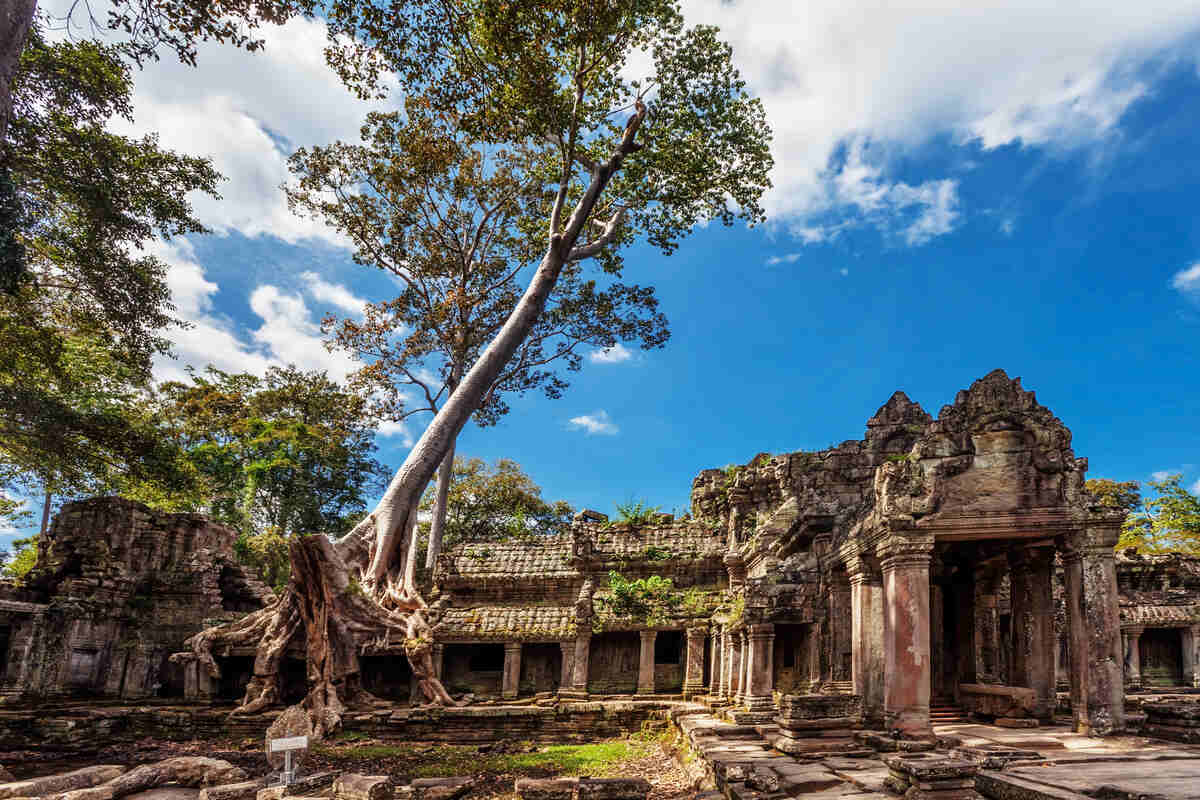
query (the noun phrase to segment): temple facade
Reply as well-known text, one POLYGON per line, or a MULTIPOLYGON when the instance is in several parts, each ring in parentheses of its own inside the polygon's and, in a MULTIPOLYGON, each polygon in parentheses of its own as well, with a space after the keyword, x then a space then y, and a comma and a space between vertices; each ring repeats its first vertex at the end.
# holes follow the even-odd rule
MULTIPOLYGON (((1124 512, 1100 505, 1083 489, 1087 460, 1074 456, 1069 429, 1015 380, 997 369, 961 392, 935 418, 898 391, 868 420, 864 437, 816 452, 757 455, 744 465, 702 471, 692 482, 690 514, 630 525, 584 510, 566 535, 460 545, 441 555, 429 594, 435 668, 448 690, 458 698, 559 701, 608 695, 652 694, 702 698, 747 721, 771 719, 786 696, 813 694, 858 696, 865 724, 914 737, 929 736, 935 707, 1023 724, 1049 720, 1067 694, 1076 729, 1101 735, 1123 728, 1125 692, 1200 686, 1200 558, 1114 551, 1124 512)), ((0 653, 7 651, 4 691, 33 696, 85 692, 114 697, 177 696, 192 702, 237 702, 254 667, 254 648, 214 652, 222 674, 214 680, 190 662, 165 659, 204 624, 261 607, 270 592, 232 560, 233 531, 190 515, 156 515, 141 505, 108 499, 68 506, 48 534, 30 585, 0 591, 0 653)), ((364 688, 387 700, 420 701, 401 642, 371 642, 359 654, 364 688)), ((306 693, 302 650, 285 660, 284 702, 294 702, 306 693)))

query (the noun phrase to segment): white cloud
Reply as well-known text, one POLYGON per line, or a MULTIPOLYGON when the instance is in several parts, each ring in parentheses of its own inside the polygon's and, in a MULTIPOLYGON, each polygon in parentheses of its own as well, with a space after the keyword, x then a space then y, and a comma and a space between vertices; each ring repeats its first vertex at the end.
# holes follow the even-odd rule
POLYGON ((256 31, 265 41, 265 48, 255 53, 212 43, 200 45, 195 69, 181 64, 169 54, 134 74, 134 123, 117 122, 113 129, 126 134, 159 133, 161 146, 191 155, 208 156, 227 180, 219 184, 220 200, 198 195, 192 198, 198 218, 219 233, 238 231, 248 236, 272 235, 290 243, 317 239, 345 247, 347 241, 321 223, 296 216, 288 209, 280 186, 290 178, 286 159, 297 147, 328 143, 337 139, 358 141, 361 122, 370 106, 349 93, 323 59, 326 31, 322 22, 296 18, 281 26, 264 26, 256 31))
POLYGON ((344 286, 327 282, 315 273, 311 272, 304 272, 300 277, 306 284, 305 289, 315 300, 331 304, 348 313, 355 314, 361 314, 367 301, 355 295, 344 286))
POLYGON ((1151 475, 1152 480, 1159 482, 1166 480, 1172 473, 1167 470, 1157 470, 1159 471, 1152 472, 1151 475))
POLYGON ((849 271, 847 268, 841 268, 839 271, 840 275, 844 277, 849 275, 849 271))
POLYGON ((595 363, 611 364, 624 362, 630 360, 634 357, 634 353, 619 342, 609 348, 592 351, 588 356, 589 360, 595 363))
POLYGON ((1152 59, 1184 51, 1200 24, 1200 8, 1194 0, 1156 0, 1115 4, 1108 0, 1050 3, 1039 0, 955 0, 876 2, 869 0, 754 0, 684 0, 684 14, 689 23, 716 23, 733 46, 735 60, 753 91, 762 98, 773 129, 774 187, 767 199, 768 213, 808 244, 836 232, 835 223, 882 225, 894 210, 919 216, 891 226, 905 242, 916 245, 952 230, 957 223, 948 173, 903 189, 898 163, 931 142, 977 143, 987 149, 1013 144, 1059 151, 1090 146, 1113 136, 1128 108, 1151 90, 1136 69, 1152 59), (860 206, 844 204, 839 184, 853 178, 854 166, 838 156, 858 141, 875 144, 868 161, 881 206, 877 213, 864 215, 860 206), (924 207, 894 205, 911 191, 924 207))
MULTIPOLYGON (((300 295, 287 293, 270 284, 257 287, 248 298, 249 307, 261 320, 256 328, 244 332, 231 318, 213 311, 213 298, 220 288, 206 278, 203 267, 194 260, 194 252, 184 239, 168 243, 155 241, 148 250, 168 264, 166 279, 179 317, 190 323, 188 328, 168 331, 178 358, 161 358, 155 364, 155 374, 160 380, 185 378, 188 364, 202 370, 209 363, 225 371, 262 374, 271 366, 293 363, 304 369, 327 371, 333 379, 341 381, 357 366, 348 354, 340 351, 331 353, 325 347, 314 315, 300 295)), ((326 284, 329 295, 352 297, 348 289, 334 284, 326 284)))
POLYGON ((569 420, 569 428, 585 431, 587 435, 615 435, 619 430, 617 426, 611 422, 608 413, 602 409, 591 414, 574 417, 569 420))
POLYGON ((1190 488, 1190 490, 1193 494, 1200 495, 1200 479, 1197 479, 1190 488))
POLYGON ((794 263, 800 259, 802 254, 797 252, 795 253, 791 253, 781 256, 772 256, 767 259, 765 263, 769 266, 772 266, 784 263, 790 264, 794 263))
POLYGON ((1189 295, 1193 295, 1200 300, 1200 261, 1191 266, 1174 274, 1171 280, 1172 287, 1185 294, 1189 295))

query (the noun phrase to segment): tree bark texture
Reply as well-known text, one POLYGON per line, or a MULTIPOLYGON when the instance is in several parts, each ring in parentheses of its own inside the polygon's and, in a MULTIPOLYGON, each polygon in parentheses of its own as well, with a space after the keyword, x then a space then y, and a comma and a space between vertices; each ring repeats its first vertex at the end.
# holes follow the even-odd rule
POLYGON ((12 83, 18 67, 21 53, 28 38, 33 22, 36 9, 36 0, 0 0, 0 142, 6 138, 7 128, 12 112, 12 83))
POLYGON ((426 568, 431 570, 435 567, 437 559, 440 554, 447 515, 447 504, 452 475, 455 452, 455 442, 452 441, 438 471, 435 499, 426 560, 426 568))

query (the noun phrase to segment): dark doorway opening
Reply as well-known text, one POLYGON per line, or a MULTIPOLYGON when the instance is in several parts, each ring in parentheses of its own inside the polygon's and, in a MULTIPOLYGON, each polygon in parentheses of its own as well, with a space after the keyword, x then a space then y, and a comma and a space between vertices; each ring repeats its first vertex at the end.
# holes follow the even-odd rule
POLYGON ((254 657, 249 656, 216 657, 221 674, 217 691, 217 699, 226 702, 239 702, 244 698, 246 688, 253 674, 254 657))
POLYGON ((360 666, 363 689, 381 698, 392 700, 408 701, 411 697, 413 672, 406 656, 402 654, 387 655, 360 656, 360 666))
POLYGON ((1143 685, 1147 687, 1171 687, 1183 685, 1182 660, 1183 659, 1182 640, 1179 629, 1160 628, 1145 629, 1140 640, 1141 670, 1143 685))

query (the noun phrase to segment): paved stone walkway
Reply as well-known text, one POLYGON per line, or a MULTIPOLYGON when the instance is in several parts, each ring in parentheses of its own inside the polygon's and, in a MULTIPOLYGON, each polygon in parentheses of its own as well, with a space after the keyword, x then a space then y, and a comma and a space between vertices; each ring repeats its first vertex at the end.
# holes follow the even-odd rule
MULTIPOLYGON (((1057 725, 1031 729, 1008 729, 973 723, 938 725, 934 730, 949 753, 984 763, 975 786, 985 797, 1016 800, 1200 800, 1200 748, 1134 736, 1093 738, 1074 733, 1068 726, 1057 725)), ((780 733, 776 725, 739 725, 718 719, 708 713, 693 712, 677 717, 678 724, 718 787, 702 800, 773 800, 786 797, 859 800, 897 800, 883 785, 890 771, 873 751, 864 751, 852 738, 815 736, 804 741, 801 754, 785 755, 772 747, 780 733)))

